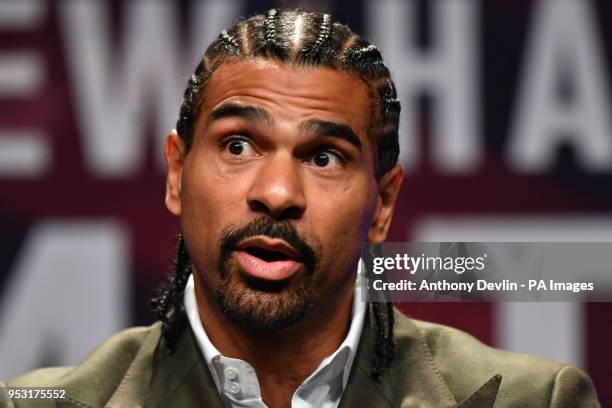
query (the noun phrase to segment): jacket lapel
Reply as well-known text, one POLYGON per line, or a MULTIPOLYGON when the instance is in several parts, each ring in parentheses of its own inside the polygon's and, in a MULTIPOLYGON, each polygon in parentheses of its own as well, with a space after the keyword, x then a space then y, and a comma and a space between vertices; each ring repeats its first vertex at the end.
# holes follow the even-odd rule
MULTIPOLYGON (((410 321, 409 331, 396 332, 396 352, 395 357, 389 368, 383 372, 378 381, 374 381, 370 375, 372 364, 371 360, 374 353, 374 320, 371 312, 367 312, 364 330, 346 390, 341 401, 340 408, 357 407, 433 407, 448 408, 456 406, 456 401, 430 359, 429 351, 421 338, 415 325, 410 321)), ((396 310, 396 319, 407 319, 402 315, 398 316, 396 310)))
POLYGON ((396 325, 396 353, 390 368, 384 372, 377 382, 370 378, 371 360, 374 353, 374 320, 371 313, 367 314, 363 333, 347 387, 341 401, 340 408, 398 407, 407 408, 411 407, 470 408, 487 408, 493 406, 502 377, 498 375, 492 378, 469 398, 459 405, 435 365, 429 348, 425 340, 414 323, 396 310, 395 315, 396 322, 402 321, 401 325, 396 325))
POLYGON ((216 388, 214 382, 204 361, 188 323, 177 344, 175 352, 170 354, 164 350, 163 343, 159 341, 161 333, 159 327, 151 333, 144 343, 125 376, 122 382, 109 402, 106 407, 155 407, 178 406, 188 408, 197 407, 224 408, 216 388))

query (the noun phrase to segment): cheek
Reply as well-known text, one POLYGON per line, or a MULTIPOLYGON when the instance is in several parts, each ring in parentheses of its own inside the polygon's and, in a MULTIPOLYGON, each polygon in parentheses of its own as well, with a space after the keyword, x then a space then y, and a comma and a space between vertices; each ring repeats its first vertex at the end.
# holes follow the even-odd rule
POLYGON ((181 226, 191 254, 208 269, 214 267, 218 253, 218 244, 222 234, 230 225, 239 225, 241 217, 245 210, 244 190, 249 183, 246 177, 231 177, 217 165, 209 155, 203 154, 192 158, 186 165, 183 177, 181 196, 182 213, 181 218, 181 226))
POLYGON ((358 174, 344 181, 341 185, 327 186, 318 185, 314 187, 315 191, 312 192, 314 198, 311 203, 311 212, 317 219, 326 220, 326 224, 332 227, 340 227, 337 233, 350 231, 355 232, 363 230, 364 225, 368 224, 371 220, 375 205, 375 184, 370 183, 369 177, 364 174, 358 174))
POLYGON ((249 179, 243 174, 238 177, 221 164, 217 158, 206 150, 200 149, 205 151, 193 156, 186 166, 183 182, 184 186, 182 197, 182 202, 187 208, 187 216, 195 220, 206 219, 213 224, 223 222, 225 218, 235 218, 239 215, 238 208, 244 204, 245 191, 248 187, 249 179))
POLYGON ((327 197, 323 199, 318 199, 312 203, 310 215, 314 220, 315 233, 321 239, 324 262, 335 270, 348 267, 360 253, 362 242, 366 241, 368 231, 372 218, 375 206, 374 194, 366 180, 353 181, 343 189, 336 189, 333 194, 324 195, 319 193, 318 197, 327 197))

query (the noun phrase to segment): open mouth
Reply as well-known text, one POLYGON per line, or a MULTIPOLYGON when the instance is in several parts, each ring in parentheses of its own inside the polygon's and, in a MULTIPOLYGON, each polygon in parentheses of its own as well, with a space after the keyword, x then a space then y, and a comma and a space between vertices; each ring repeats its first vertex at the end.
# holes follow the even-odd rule
POLYGON ((257 236, 240 242, 237 246, 236 250, 234 254, 242 270, 248 275, 255 278, 270 281, 279 281, 288 279, 304 267, 302 260, 302 254, 295 249, 283 240, 271 238, 264 236, 257 236))
POLYGON ((243 250, 247 253, 253 256, 261 259, 267 262, 281 261, 291 259, 288 255, 283 252, 259 247, 248 247, 243 250))

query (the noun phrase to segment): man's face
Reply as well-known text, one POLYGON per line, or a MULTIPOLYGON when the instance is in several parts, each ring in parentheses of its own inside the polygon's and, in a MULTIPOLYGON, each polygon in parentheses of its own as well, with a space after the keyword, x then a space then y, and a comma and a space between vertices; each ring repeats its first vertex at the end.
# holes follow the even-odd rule
POLYGON ((183 143, 176 134, 171 134, 166 145, 166 155, 169 163, 167 205, 171 212, 180 217, 185 242, 193 264, 197 283, 206 295, 211 297, 234 323, 255 329, 280 329, 300 320, 313 305, 322 305, 343 294, 352 283, 362 241, 384 239, 401 177, 398 166, 379 182, 374 178, 375 146, 367 133, 371 117, 371 101, 366 85, 356 77, 344 72, 321 68, 298 68, 263 60, 245 60, 221 65, 209 80, 195 127, 191 150, 185 156, 183 143))

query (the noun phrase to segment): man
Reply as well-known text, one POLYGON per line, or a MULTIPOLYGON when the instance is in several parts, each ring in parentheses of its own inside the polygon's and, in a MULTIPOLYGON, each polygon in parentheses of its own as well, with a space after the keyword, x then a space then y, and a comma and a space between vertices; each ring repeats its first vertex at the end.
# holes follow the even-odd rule
POLYGON ((175 274, 154 302, 161 321, 149 327, 126 330, 101 345, 78 367, 37 370, 7 384, 11 386, 61 387, 67 391, 69 406, 104 407, 423 407, 546 407, 599 406, 590 380, 581 370, 535 357, 517 355, 492 349, 458 330, 405 318, 389 304, 365 304, 356 290, 361 243, 385 241, 403 174, 398 161, 398 126, 400 106, 390 75, 377 49, 326 14, 272 10, 265 15, 250 18, 223 32, 208 49, 188 84, 176 129, 167 138, 164 152, 168 163, 166 206, 181 221, 175 274))

